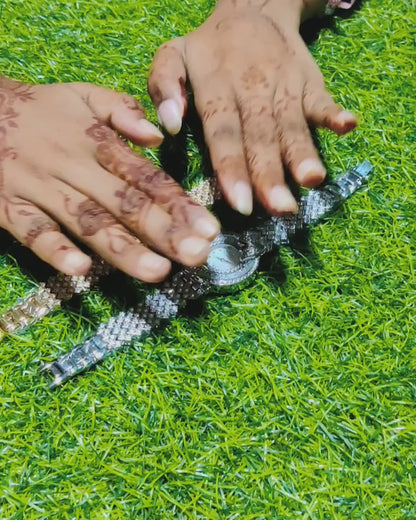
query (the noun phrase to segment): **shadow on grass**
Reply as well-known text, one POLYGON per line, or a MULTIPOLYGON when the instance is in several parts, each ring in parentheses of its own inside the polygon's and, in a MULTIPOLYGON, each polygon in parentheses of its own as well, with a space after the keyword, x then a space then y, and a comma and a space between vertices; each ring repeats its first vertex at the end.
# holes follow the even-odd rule
POLYGON ((9 233, 4 230, 0 229, 0 255, 6 255, 8 252, 13 242, 13 239, 9 233))
MULTIPOLYGON (((307 45, 312 45, 318 37, 321 30, 324 29, 330 29, 335 32, 336 28, 335 20, 333 16, 325 16, 319 19, 312 19, 303 23, 300 30, 301 35, 307 45)), ((362 7, 363 0, 356 0, 355 4, 349 9, 338 9, 336 12, 336 17, 344 19, 350 18, 362 7)))

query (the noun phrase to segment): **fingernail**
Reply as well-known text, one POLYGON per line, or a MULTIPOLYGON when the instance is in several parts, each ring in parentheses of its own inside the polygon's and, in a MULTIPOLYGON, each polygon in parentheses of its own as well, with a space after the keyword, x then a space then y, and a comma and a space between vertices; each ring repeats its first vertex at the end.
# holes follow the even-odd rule
POLYGON ((352 112, 345 110, 344 110, 340 112, 337 117, 337 120, 343 124, 351 123, 356 121, 356 117, 352 112))
POLYGON ((336 119, 337 123, 341 125, 343 127, 341 133, 344 133, 354 129, 356 127, 357 123, 357 118, 352 112, 345 110, 339 113, 336 119))
POLYGON ((253 197, 252 190, 250 186, 247 182, 243 181, 237 181, 235 184, 231 195, 234 209, 240 213, 247 216, 251 214, 253 210, 253 197))
POLYGON ((296 176, 300 184, 307 187, 313 187, 321 183, 324 179, 326 175, 326 171, 324 167, 320 161, 316 159, 306 159, 300 163, 297 169, 296 176))
POLYGON ((139 264, 140 268, 147 270, 152 273, 156 273, 156 274, 168 272, 170 268, 170 261, 167 259, 158 255, 148 252, 150 253, 145 253, 139 257, 139 264))
POLYGON ((211 240, 217 236, 220 230, 220 227, 218 223, 214 218, 210 219, 204 218, 198 218, 193 224, 193 229, 199 233, 199 234, 208 239, 211 240))
POLYGON ((194 237, 190 237, 182 240, 179 245, 179 253, 184 262, 188 262, 190 263, 203 261, 208 256, 210 249, 210 244, 205 240, 200 238, 194 237))
POLYGON ((297 213, 298 209, 297 203, 290 190, 285 186, 274 186, 271 191, 268 198, 269 202, 273 209, 280 213, 297 213))
POLYGON ((62 267, 66 272, 71 273, 75 276, 82 275, 86 273, 91 265, 91 259, 86 255, 80 252, 72 251, 74 252, 68 252, 64 257, 62 263, 62 267))
POLYGON ((137 122, 136 126, 137 130, 147 138, 149 145, 157 145, 162 142, 164 137, 157 127, 150 122, 145 119, 142 119, 137 122))
POLYGON ((169 99, 162 102, 158 110, 158 117, 160 122, 166 129, 170 134, 174 135, 178 134, 181 128, 182 124, 182 114, 177 102, 172 99, 169 99))

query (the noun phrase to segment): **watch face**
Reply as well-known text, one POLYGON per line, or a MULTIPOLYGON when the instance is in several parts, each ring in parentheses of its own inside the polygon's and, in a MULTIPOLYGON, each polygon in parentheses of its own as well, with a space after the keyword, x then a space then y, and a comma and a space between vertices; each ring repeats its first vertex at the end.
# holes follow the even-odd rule
POLYGON ((208 268, 211 275, 211 282, 214 286, 221 287, 230 287, 239 284, 251 276, 257 269, 259 262, 259 258, 244 258, 241 248, 241 244, 237 238, 232 235, 222 234, 216 238, 212 245, 211 252, 208 258, 207 263, 208 268))

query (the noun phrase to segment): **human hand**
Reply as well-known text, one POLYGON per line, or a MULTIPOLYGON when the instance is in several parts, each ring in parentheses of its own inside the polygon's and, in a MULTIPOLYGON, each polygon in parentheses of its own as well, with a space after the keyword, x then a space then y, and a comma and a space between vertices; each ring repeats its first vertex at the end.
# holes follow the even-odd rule
POLYGON ((82 83, 35 86, 0 78, 0 225, 52 266, 68 275, 85 275, 92 262, 60 229, 58 223, 111 264, 132 276, 148 282, 161 281, 170 271, 170 259, 191 266, 203 264, 209 254, 210 242, 220 230, 216 219, 204 208, 194 203, 166 173, 156 168, 151 162, 135 153, 116 133, 141 146, 159 145, 163 136, 145 117, 139 102, 129 95, 82 83))
POLYGON ((162 45, 155 56, 149 80, 149 91, 157 108, 160 121, 171 134, 179 133, 187 105, 185 85, 188 80, 194 92, 195 105, 202 120, 206 142, 209 148, 213 167, 224 195, 231 206, 244 215, 252 212, 252 189, 258 199, 272 215, 297 211, 297 204, 284 179, 284 169, 288 169, 299 186, 313 187, 321 183, 327 173, 312 142, 309 126, 329 128, 341 136, 356 127, 355 116, 335 104, 325 87, 322 75, 299 34, 299 25, 306 12, 308 16, 323 10, 325 2, 321 0, 220 0, 212 16, 194 32, 162 45))

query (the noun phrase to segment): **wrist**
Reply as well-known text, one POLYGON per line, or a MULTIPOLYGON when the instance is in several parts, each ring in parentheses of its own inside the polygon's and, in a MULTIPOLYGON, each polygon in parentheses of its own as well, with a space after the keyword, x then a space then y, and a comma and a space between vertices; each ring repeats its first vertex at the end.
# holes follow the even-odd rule
POLYGON ((2 75, 0 75, 0 88, 10 88, 19 84, 19 82, 2 75))
POLYGON ((225 15, 235 15, 236 13, 257 12, 267 17, 277 23, 284 23, 286 27, 296 27, 297 30, 301 23, 311 18, 323 15, 328 4, 328 0, 270 0, 265 2, 264 0, 218 0, 216 6, 214 13, 225 15))

